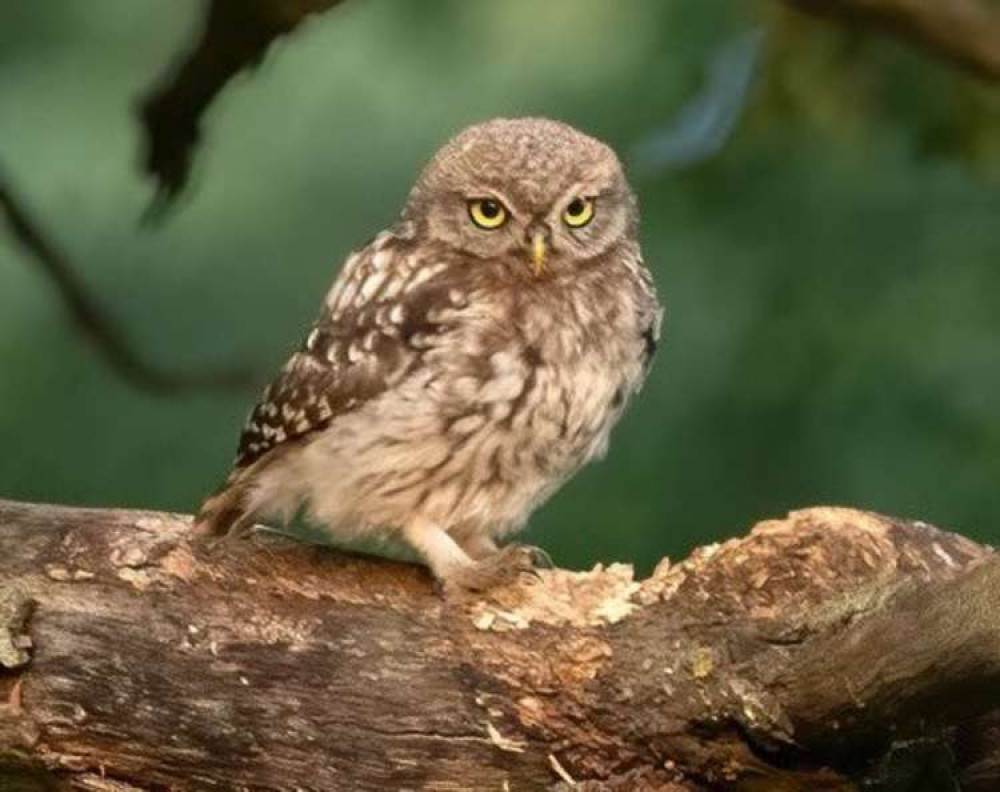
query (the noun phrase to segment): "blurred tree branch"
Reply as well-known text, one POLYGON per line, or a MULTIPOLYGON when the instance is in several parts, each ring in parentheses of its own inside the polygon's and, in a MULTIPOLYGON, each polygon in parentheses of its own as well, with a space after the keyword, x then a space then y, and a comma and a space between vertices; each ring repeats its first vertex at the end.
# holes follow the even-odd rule
POLYGON ((912 42, 986 79, 1000 81, 1000 7, 989 0, 784 0, 791 6, 810 14, 862 26, 874 26, 912 42))
MULTIPOLYGON (((189 181, 200 138, 204 112, 235 75, 259 63, 275 40, 295 30, 307 17, 335 8, 345 0, 208 0, 202 29, 194 45, 166 70, 156 86, 139 104, 145 138, 144 170, 156 181, 157 193, 145 217, 156 220, 173 202, 189 181)), ((907 40, 990 81, 1000 79, 1000 8, 989 0, 784 0, 784 5, 809 14, 858 27, 874 27, 907 40)), ((720 147, 739 112, 739 105, 714 103, 717 90, 670 127, 669 137, 663 130, 645 137, 640 145, 639 158, 662 162, 691 162, 720 147), (700 125, 705 127, 705 141, 691 139, 700 125)), ((720 80, 732 73, 752 72, 752 68, 719 70, 720 80)), ((735 89, 727 89, 727 96, 741 93, 735 89)))
POLYGON ((182 191, 189 179, 193 159, 200 139, 202 117, 207 108, 230 80, 242 70, 258 64, 274 40, 292 31, 308 16, 334 7, 344 0, 212 0, 207 5, 203 28, 194 46, 166 71, 159 83, 141 102, 140 112, 146 140, 144 168, 157 182, 157 195, 147 213, 147 219, 156 219, 182 191))
POLYGON ((216 371, 200 373, 169 373, 159 369, 139 355, 130 344, 126 334, 87 291, 68 260, 31 216, 6 179, 0 173, 0 213, 6 220, 10 232, 53 285, 71 320, 80 333, 88 338, 110 367, 124 379, 139 388, 152 393, 167 394, 186 390, 247 388, 254 384, 254 378, 246 371, 216 371))

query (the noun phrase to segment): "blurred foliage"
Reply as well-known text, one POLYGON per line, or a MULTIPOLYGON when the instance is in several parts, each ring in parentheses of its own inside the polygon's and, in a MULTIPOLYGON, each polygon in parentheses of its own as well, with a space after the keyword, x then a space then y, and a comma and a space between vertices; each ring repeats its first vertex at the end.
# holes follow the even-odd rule
POLYGON ((780 3, 764 4, 772 40, 771 58, 763 94, 757 105, 760 116, 770 122, 805 121, 812 129, 847 143, 859 143, 882 128, 906 126, 912 154, 952 158, 994 178, 1000 176, 1000 89, 931 57, 927 52, 873 35, 856 27, 841 26, 791 11, 780 3))
MULTIPOLYGON (((617 432, 609 460, 584 471, 535 517, 530 537, 568 566, 627 559, 649 569, 655 560, 746 529, 755 520, 811 504, 834 503, 917 517, 991 540, 1000 539, 1000 310, 1000 98, 997 91, 899 43, 734 0, 567 0, 472 3, 455 0, 358 0, 310 22, 272 49, 259 71, 233 82, 209 110, 193 186, 160 229, 139 228, 137 220, 154 192, 137 167, 141 146, 134 104, 197 32, 202 4, 193 0, 53 0, 0 5, 0 163, 73 258, 88 286, 129 326, 133 342, 174 368, 245 365, 272 370, 298 342, 345 254, 393 219, 416 172, 436 146, 464 124, 502 114, 543 114, 574 122, 626 152, 673 116, 699 87, 707 57, 721 45, 763 21, 770 33, 760 79, 731 141, 713 158, 685 171, 632 171, 642 204, 644 248, 668 307, 665 342, 648 386, 617 432)), ((154 398, 123 385, 74 331, 46 283, 7 235, 0 240, 0 494, 16 498, 191 511, 224 474, 253 392, 154 398)))

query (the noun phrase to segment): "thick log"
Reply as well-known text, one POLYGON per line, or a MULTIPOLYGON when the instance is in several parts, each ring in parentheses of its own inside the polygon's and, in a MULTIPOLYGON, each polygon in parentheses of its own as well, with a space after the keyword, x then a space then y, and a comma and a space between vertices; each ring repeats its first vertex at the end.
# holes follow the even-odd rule
POLYGON ((164 790, 513 790, 805 790, 902 789, 907 774, 936 772, 971 789, 995 789, 1000 703, 1000 564, 989 549, 934 527, 847 509, 815 508, 757 525, 747 537, 698 550, 682 564, 663 563, 641 583, 621 564, 580 574, 556 569, 482 597, 442 598, 423 569, 260 536, 208 557, 188 544, 188 517, 115 510, 89 510, 0 502, 0 730, 0 789, 164 790))

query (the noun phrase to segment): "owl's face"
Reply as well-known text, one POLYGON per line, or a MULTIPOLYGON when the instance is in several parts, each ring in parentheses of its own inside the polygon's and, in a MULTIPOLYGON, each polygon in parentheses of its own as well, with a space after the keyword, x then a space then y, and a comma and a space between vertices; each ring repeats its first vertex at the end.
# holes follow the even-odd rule
POLYGON ((500 119, 473 126, 458 135, 438 152, 422 174, 410 196, 404 216, 419 223, 430 238, 478 259, 501 259, 524 263, 524 272, 537 276, 565 271, 635 237, 637 220, 635 201, 616 156, 607 146, 562 123, 540 119, 500 119))

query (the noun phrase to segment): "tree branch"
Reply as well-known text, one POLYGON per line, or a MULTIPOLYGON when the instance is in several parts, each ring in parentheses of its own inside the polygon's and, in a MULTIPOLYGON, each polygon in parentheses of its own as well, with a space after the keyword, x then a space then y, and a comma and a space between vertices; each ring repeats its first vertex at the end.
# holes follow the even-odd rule
POLYGON ((1000 80, 1000 8, 986 0, 785 0, 792 6, 811 14, 866 25, 873 25, 914 43, 986 79, 1000 80))
POLYGON ((493 790, 828 790, 895 789, 912 767, 944 773, 947 779, 995 784, 1000 745, 1000 563, 986 547, 925 525, 844 509, 812 509, 758 525, 749 536, 697 551, 683 564, 663 564, 640 584, 622 564, 581 574, 556 569, 482 599, 442 600, 422 569, 259 537, 210 558, 188 545, 188 518, 165 514, 73 509, 0 502, 0 611, 0 646, 34 647, 30 658, 0 653, 9 669, 0 681, 0 769, 72 790, 493 790))
MULTIPOLYGON (((273 43, 296 29, 306 19, 336 7, 345 0, 210 0, 206 5, 204 24, 194 45, 176 60, 141 101, 138 109, 145 139, 144 170, 156 181, 157 193, 145 217, 150 220, 159 220, 186 186, 202 133, 203 118, 209 107, 234 76, 260 63, 273 43)), ((859 25, 877 27, 907 40, 986 79, 1000 80, 1000 11, 987 0, 784 0, 786 5, 810 14, 859 25)), ((686 159, 703 155, 702 149, 710 149, 719 142, 712 137, 733 121, 725 116, 733 110, 727 105, 711 106, 704 103, 693 110, 714 112, 717 124, 708 130, 707 140, 694 140, 691 129, 673 129, 684 134, 671 140, 655 138, 643 142, 639 155, 656 165, 660 160, 686 159)), ((747 92, 737 83, 725 87, 730 99, 747 92)))
POLYGON ((146 220, 158 220, 187 183, 201 134, 202 119, 205 111, 231 79, 244 70, 257 65, 275 40, 290 33, 309 16, 329 10, 344 0, 211 0, 206 5, 204 24, 195 44, 170 67, 140 104, 140 114, 145 140, 144 168, 157 182, 157 195, 146 213, 146 220))

